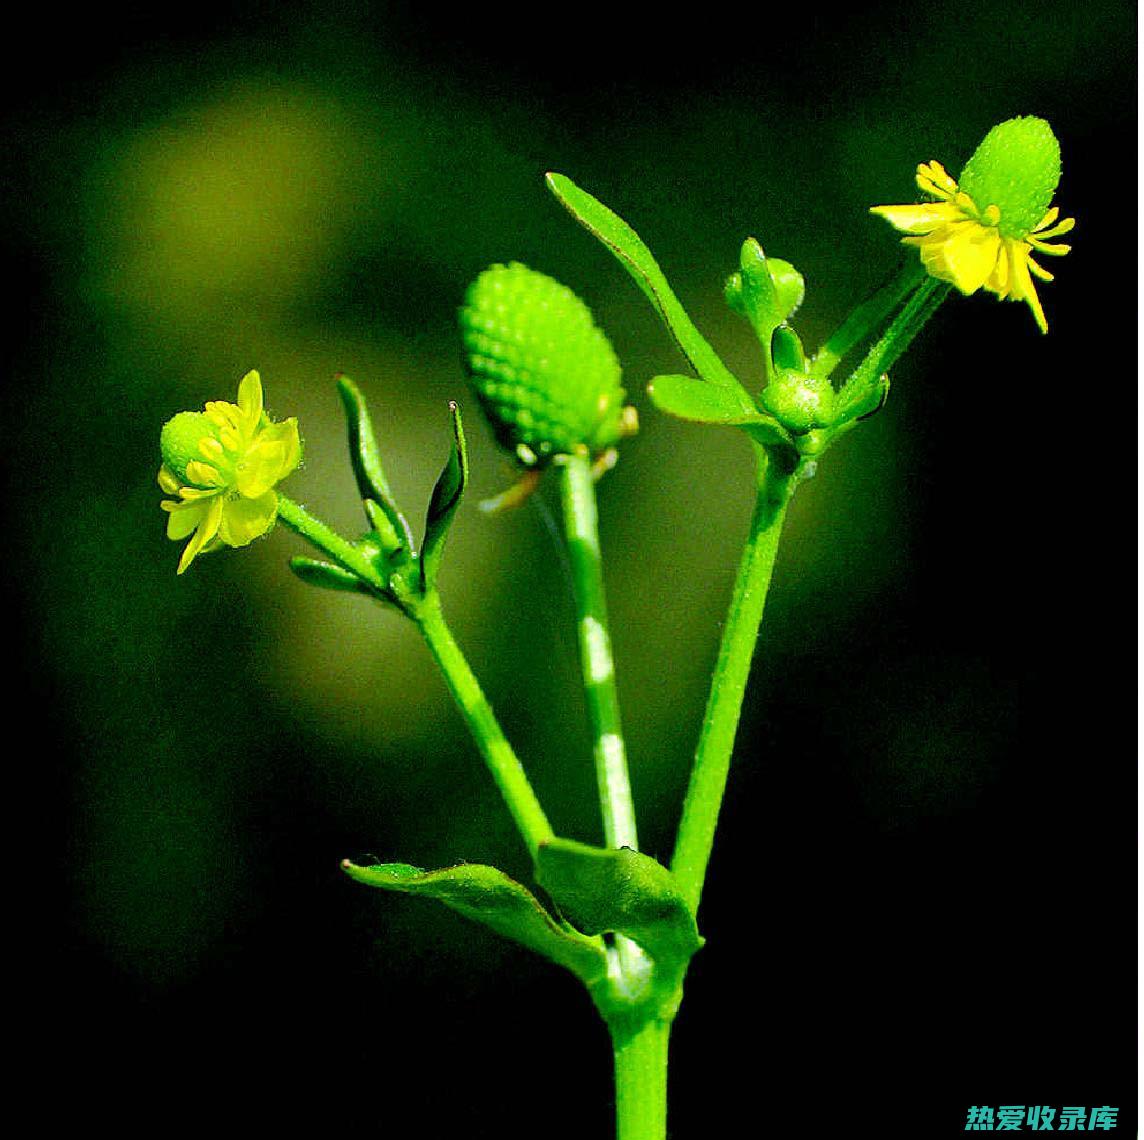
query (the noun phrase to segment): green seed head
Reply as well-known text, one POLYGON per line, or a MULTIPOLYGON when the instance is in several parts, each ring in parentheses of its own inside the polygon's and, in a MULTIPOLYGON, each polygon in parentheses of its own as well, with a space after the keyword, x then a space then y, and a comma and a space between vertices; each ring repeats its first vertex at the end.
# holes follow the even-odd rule
POLYGON ((595 324, 587 306, 566 286, 519 263, 488 267, 470 286, 459 316, 471 382, 501 444, 528 461, 543 462, 555 454, 574 452, 586 447, 592 453, 606 449, 628 433, 620 366, 607 337, 595 324))
POLYGON ((217 430, 205 413, 185 411, 177 414, 164 425, 161 431, 160 446, 163 463, 182 483, 190 483, 187 474, 187 465, 193 460, 203 460, 204 456, 199 447, 200 441, 207 437, 217 437, 217 430))
POLYGON ((1012 119, 995 126, 986 136, 966 165, 958 180, 960 189, 969 195, 981 211, 995 204, 1000 212, 998 227, 1002 237, 1020 239, 1036 227, 1049 207, 1060 178, 1061 164, 1059 143, 1046 120, 1031 116, 1012 119))

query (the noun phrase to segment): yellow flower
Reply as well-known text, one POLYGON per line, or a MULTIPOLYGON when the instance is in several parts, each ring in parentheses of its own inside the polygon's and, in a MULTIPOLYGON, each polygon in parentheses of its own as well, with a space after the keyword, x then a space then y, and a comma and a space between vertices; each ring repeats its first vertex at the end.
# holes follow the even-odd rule
POLYGON ((296 418, 275 424, 264 415, 262 388, 258 371, 250 371, 239 384, 237 405, 222 401, 207 402, 203 412, 181 412, 164 426, 161 437, 162 464, 157 483, 166 494, 179 497, 160 503, 169 514, 167 536, 177 541, 191 535, 176 572, 182 574, 198 554, 221 546, 242 547, 270 529, 277 515, 278 499, 273 487, 297 467, 301 459, 301 445, 296 418))
POLYGON ((1025 116, 995 126, 963 169, 959 184, 936 160, 918 166, 916 179, 920 190, 937 200, 914 205, 877 206, 870 209, 909 236, 902 243, 918 247, 923 265, 932 276, 951 283, 967 296, 983 287, 1003 299, 1027 302, 1042 332, 1048 327, 1032 277, 1050 282, 1054 277, 1032 258, 1033 253, 1062 257, 1071 247, 1049 240, 1071 231, 1076 223, 1071 217, 1058 222, 1059 209, 1048 206, 1061 174, 1059 146, 1045 120, 1025 116))

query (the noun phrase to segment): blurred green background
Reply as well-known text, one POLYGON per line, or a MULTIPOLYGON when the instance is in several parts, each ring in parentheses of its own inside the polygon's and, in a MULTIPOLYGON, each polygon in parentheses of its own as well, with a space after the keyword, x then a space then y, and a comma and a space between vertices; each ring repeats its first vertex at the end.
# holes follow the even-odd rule
POLYGON ((414 629, 360 601, 306 589, 284 565, 303 545, 283 529, 248 549, 201 559, 178 580, 154 481, 159 426, 176 411, 232 396, 245 370, 260 369, 272 415, 300 418, 307 460, 285 489, 348 534, 362 530, 332 377, 347 372, 369 396, 394 490, 419 518, 449 442, 447 400, 460 399, 469 427, 474 487, 455 527, 441 581, 447 612, 559 832, 594 841, 599 833, 564 571, 551 530, 552 498, 492 520, 474 509, 511 477, 463 382, 455 313, 466 285, 489 262, 520 259, 576 288, 613 338, 643 427, 601 489, 601 522, 624 714, 645 851, 667 859, 752 491, 746 440, 661 419, 642 396, 648 378, 686 365, 628 276, 545 193, 543 172, 563 171, 630 220, 652 248, 698 324, 741 377, 758 377, 757 347, 722 302, 721 285, 748 233, 806 274, 803 339, 817 343, 897 262, 895 236, 866 207, 914 199, 913 166, 934 157, 956 171, 991 124, 1018 113, 1047 116, 1063 145, 1062 212, 1078 217, 1072 252, 1041 292, 1052 331, 1042 339, 1027 309, 982 296, 949 301, 900 367, 888 408, 833 452, 791 508, 701 923, 710 943, 696 961, 674 1048, 673 1136, 714 1136, 749 1107, 780 1135, 837 1135, 864 1119, 882 1136, 958 1133, 970 1104, 1119 1104, 1125 1135, 1133 1124, 1133 613, 1135 233, 1124 172, 1135 156, 1135 5, 1018 3, 719 10, 684 19, 633 6, 496 9, 354 4, 100 10, 60 30, 38 16, 7 70, 4 246, 9 260, 7 578, 18 667, 8 693, 33 732, 13 749, 26 884, 32 1068, 66 1066, 73 1095, 47 1110, 62 1125, 112 1120, 125 1136, 174 1123, 383 1135, 412 1111, 424 1136, 608 1135, 610 1062, 605 1033, 571 979, 426 902, 376 895, 341 879, 338 859, 367 852, 428 867, 477 860, 528 876, 519 842, 414 629))

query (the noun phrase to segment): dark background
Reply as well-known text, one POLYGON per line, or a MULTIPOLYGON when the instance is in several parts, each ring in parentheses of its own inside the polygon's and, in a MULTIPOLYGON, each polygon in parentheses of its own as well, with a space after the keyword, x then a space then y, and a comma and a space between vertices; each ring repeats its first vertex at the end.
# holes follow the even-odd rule
POLYGON ((887 410, 833 451, 791 509, 700 921, 709 943, 694 962, 672 1045, 671 1135, 961 1135, 969 1105, 1117 1105, 1124 1136, 1135 1130, 1135 142, 1135 6, 1021 3, 702 9, 687 17, 614 5, 510 9, 301 4, 37 13, 7 47, 3 236, 9 277, 5 425, 10 724, 15 1040, 28 1065, 14 1092, 50 1130, 108 1124, 127 1137, 194 1128, 331 1135, 606 1136, 612 1126, 608 1040, 576 982, 431 903, 372 893, 341 878, 338 859, 365 852, 430 867, 468 859, 529 875, 516 837, 414 630, 356 600, 306 590, 284 567, 301 543, 283 530, 247 550, 202 559, 177 579, 154 484, 159 425, 174 412, 232 395, 243 372, 259 367, 274 416, 299 415, 308 458, 286 489, 352 535, 358 520, 331 377, 347 371, 369 394, 396 492, 419 516, 447 446, 446 400, 459 397, 468 416, 476 485, 451 540, 442 586, 453 623, 560 833, 598 839, 569 605, 543 508, 489 521, 472 507, 509 477, 462 383, 454 312, 467 283, 489 261, 521 259, 575 287, 613 338, 644 425, 601 490, 601 520, 625 718, 644 850, 667 859, 752 490, 749 448, 741 437, 664 420, 641 395, 648 378, 685 365, 626 274, 546 196, 543 171, 565 172, 625 216, 651 245, 693 316, 740 376, 758 377, 757 350, 720 295, 746 234, 803 270, 809 293, 796 325, 815 344, 896 264, 895 236, 866 207, 912 200, 915 163, 937 157, 955 172, 991 124, 1018 113, 1048 117, 1063 144, 1062 212, 1078 219, 1073 252, 1040 290, 1051 327, 1041 338, 1027 309, 983 295, 948 302, 898 369, 887 410))

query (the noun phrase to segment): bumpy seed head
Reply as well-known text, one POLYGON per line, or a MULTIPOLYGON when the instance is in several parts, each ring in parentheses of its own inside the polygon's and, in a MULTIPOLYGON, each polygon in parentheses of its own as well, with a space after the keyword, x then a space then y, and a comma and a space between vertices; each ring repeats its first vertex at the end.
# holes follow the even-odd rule
POLYGON ((217 439, 217 427, 205 413, 188 411, 179 413, 165 423, 160 435, 160 449, 163 463, 177 478, 182 483, 194 486, 202 485, 188 475, 188 465, 203 460, 204 455, 199 446, 204 439, 217 439))
POLYGON ((605 333, 597 327, 587 306, 566 286, 519 263, 489 267, 470 285, 459 316, 471 382, 500 442, 527 464, 542 463, 557 454, 586 450, 595 453, 605 450, 631 431, 632 409, 625 409, 620 366, 605 333))
POLYGON ((1031 116, 1011 119, 992 128, 964 167, 958 180, 961 191, 970 196, 982 212, 994 204, 999 210, 998 230, 1003 238, 1021 239, 1037 227, 1044 217, 1060 179, 1061 159, 1059 143, 1046 120, 1031 116))

